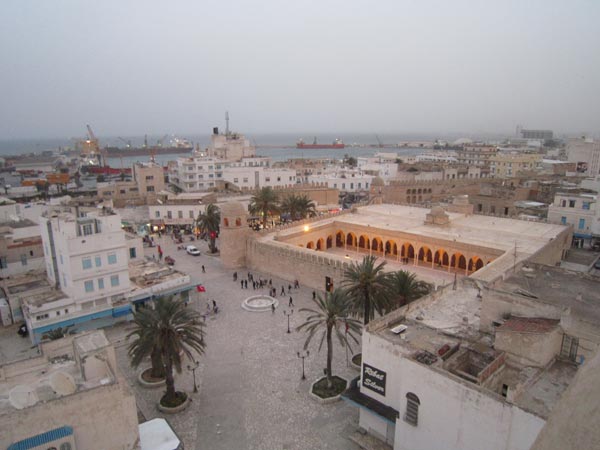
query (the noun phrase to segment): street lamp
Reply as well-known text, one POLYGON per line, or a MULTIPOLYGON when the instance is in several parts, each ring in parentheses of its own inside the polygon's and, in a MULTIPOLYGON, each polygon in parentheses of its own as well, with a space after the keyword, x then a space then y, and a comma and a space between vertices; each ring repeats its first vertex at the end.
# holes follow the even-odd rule
POLYGON ((193 392, 196 393, 198 392, 195 375, 196 368, 197 370, 199 366, 199 362, 196 361, 192 359, 193 365, 189 365, 188 364, 187 369, 192 371, 193 375, 193 378, 194 388, 193 392))
POLYGON ((302 375, 301 379, 304 380, 306 379, 305 374, 305 369, 304 360, 309 356, 309 352, 308 350, 304 350, 301 352, 297 352, 297 356, 302 359, 302 375))
POLYGON ((287 329, 287 333, 290 333, 290 317, 293 313, 293 309, 289 310, 291 311, 283 310, 284 317, 285 315, 287 318, 287 323, 288 327, 287 329))

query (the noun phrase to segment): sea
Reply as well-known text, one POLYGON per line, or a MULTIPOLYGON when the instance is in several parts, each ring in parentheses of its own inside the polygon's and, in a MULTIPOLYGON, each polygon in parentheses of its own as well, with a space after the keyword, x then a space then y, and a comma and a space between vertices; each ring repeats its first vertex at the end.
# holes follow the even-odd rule
MULTIPOLYGON (((423 152, 423 148, 401 148, 393 147, 400 142, 413 141, 432 141, 439 138, 450 141, 463 137, 476 138, 475 136, 448 134, 437 136, 430 134, 407 133, 403 134, 335 133, 321 133, 317 134, 305 133, 274 133, 272 134, 247 134, 246 136, 257 149, 257 155, 271 157, 273 161, 283 161, 295 158, 305 158, 309 159, 324 158, 342 159, 346 155, 355 157, 360 156, 371 156, 378 152, 390 152, 397 153, 399 157, 418 154, 423 152), (347 146, 343 149, 296 149, 295 142, 301 138, 308 143, 312 143, 315 137, 319 143, 330 143, 337 139, 342 139, 347 146), (384 148, 373 147, 378 143, 378 138, 386 147, 384 148)), ((39 154, 45 151, 54 151, 62 149, 73 149, 76 138, 33 139, 0 140, 0 156, 14 155, 39 154)), ((101 147, 124 147, 123 140, 130 142, 133 147, 141 147, 144 142, 144 136, 114 137, 99 137, 101 147)), ((141 156, 118 158, 109 158, 108 162, 111 167, 129 167, 137 161, 147 161, 149 157, 141 156)), ((210 135, 176 135, 181 139, 186 139, 194 145, 198 144, 202 148, 206 148, 210 142, 210 135)), ((156 155, 156 161, 161 164, 166 165, 167 161, 174 160, 180 156, 187 156, 186 152, 181 154, 170 154, 156 155)), ((147 140, 150 147, 155 144, 162 136, 147 136, 147 140)), ((168 144, 168 138, 164 144, 168 144)))

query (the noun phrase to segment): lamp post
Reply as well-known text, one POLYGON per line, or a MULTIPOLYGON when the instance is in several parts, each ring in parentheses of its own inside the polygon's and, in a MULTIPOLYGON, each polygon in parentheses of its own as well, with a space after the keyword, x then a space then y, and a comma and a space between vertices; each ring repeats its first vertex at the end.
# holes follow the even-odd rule
POLYGON ((187 366, 188 370, 191 370, 193 374, 193 378, 194 388, 193 392, 196 393, 198 392, 195 375, 195 371, 199 366, 199 362, 192 360, 193 364, 187 366))
POLYGON ((302 375, 301 379, 304 380, 306 379, 305 374, 305 369, 304 360, 309 356, 309 352, 308 350, 304 350, 301 352, 297 352, 297 356, 302 359, 302 375))
POLYGON ((292 309, 288 311, 287 310, 283 310, 283 314, 287 317, 287 324, 288 328, 287 329, 287 333, 290 333, 290 317, 293 313, 293 309, 292 309))

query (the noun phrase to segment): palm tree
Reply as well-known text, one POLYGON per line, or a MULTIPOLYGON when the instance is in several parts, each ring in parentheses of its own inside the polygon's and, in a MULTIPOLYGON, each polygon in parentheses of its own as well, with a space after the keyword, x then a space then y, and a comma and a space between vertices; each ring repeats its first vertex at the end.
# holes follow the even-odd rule
POLYGON ((156 353, 160 354, 164 366, 166 383, 166 393, 161 400, 164 404, 174 404, 178 399, 174 384, 173 368, 180 374, 182 370, 182 354, 193 361, 193 353, 203 354, 205 346, 204 339, 204 332, 197 312, 185 307, 184 302, 167 297, 159 297, 154 303, 155 309, 147 308, 135 314, 134 322, 137 328, 128 335, 138 337, 129 346, 128 352, 131 358, 131 363, 135 368, 146 357, 156 353))
POLYGON ((285 212, 290 214, 291 220, 297 220, 305 218, 308 216, 311 217, 316 215, 315 203, 305 195, 298 195, 292 194, 283 199, 280 207, 281 211, 285 212))
POLYGON ((321 333, 318 351, 321 350, 324 340, 327 339, 327 387, 331 388, 333 384, 332 379, 332 372, 331 368, 333 351, 332 343, 334 330, 340 344, 344 347, 347 345, 351 347, 348 337, 358 344, 358 340, 355 333, 359 333, 361 326, 360 321, 348 317, 352 309, 352 305, 344 290, 338 288, 331 292, 327 292, 324 298, 319 294, 315 300, 318 309, 305 308, 301 308, 299 312, 308 312, 309 315, 304 323, 297 327, 298 331, 304 330, 309 334, 304 345, 304 349, 306 349, 315 335, 321 330, 321 333))
POLYGON ((220 216, 220 211, 218 207, 211 203, 207 205, 204 213, 200 213, 197 219, 198 224, 204 231, 208 233, 209 237, 209 247, 211 253, 216 253, 217 249, 215 244, 216 240, 216 237, 219 232, 220 216))
POLYGON ((277 193, 270 187, 263 187, 252 196, 250 204, 250 211, 254 214, 262 214, 263 228, 265 228, 268 216, 279 211, 279 202, 277 193))
POLYGON ((431 285, 423 281, 417 279, 416 275, 407 271, 401 270, 390 274, 392 293, 392 295, 395 299, 394 305, 389 305, 393 307, 399 307, 407 304, 429 293, 431 289, 431 285))
POLYGON ((384 272, 385 261, 376 265, 377 257, 370 255, 363 258, 362 262, 354 262, 345 272, 342 286, 346 288, 353 302, 355 314, 362 316, 366 326, 373 317, 376 310, 380 315, 384 312, 388 305, 391 285, 389 274, 384 272))

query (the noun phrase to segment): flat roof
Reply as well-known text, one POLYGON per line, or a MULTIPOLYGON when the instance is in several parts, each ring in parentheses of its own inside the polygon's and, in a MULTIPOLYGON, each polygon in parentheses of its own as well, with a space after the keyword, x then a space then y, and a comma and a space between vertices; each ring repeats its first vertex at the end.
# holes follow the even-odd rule
POLYGON ((544 304, 550 304, 562 309, 570 308, 572 313, 585 320, 600 324, 600 292, 598 278, 587 273, 568 270, 559 267, 530 264, 520 270, 510 274, 505 280, 497 282, 487 295, 491 295, 494 290, 508 292, 513 294, 520 295, 544 304))

